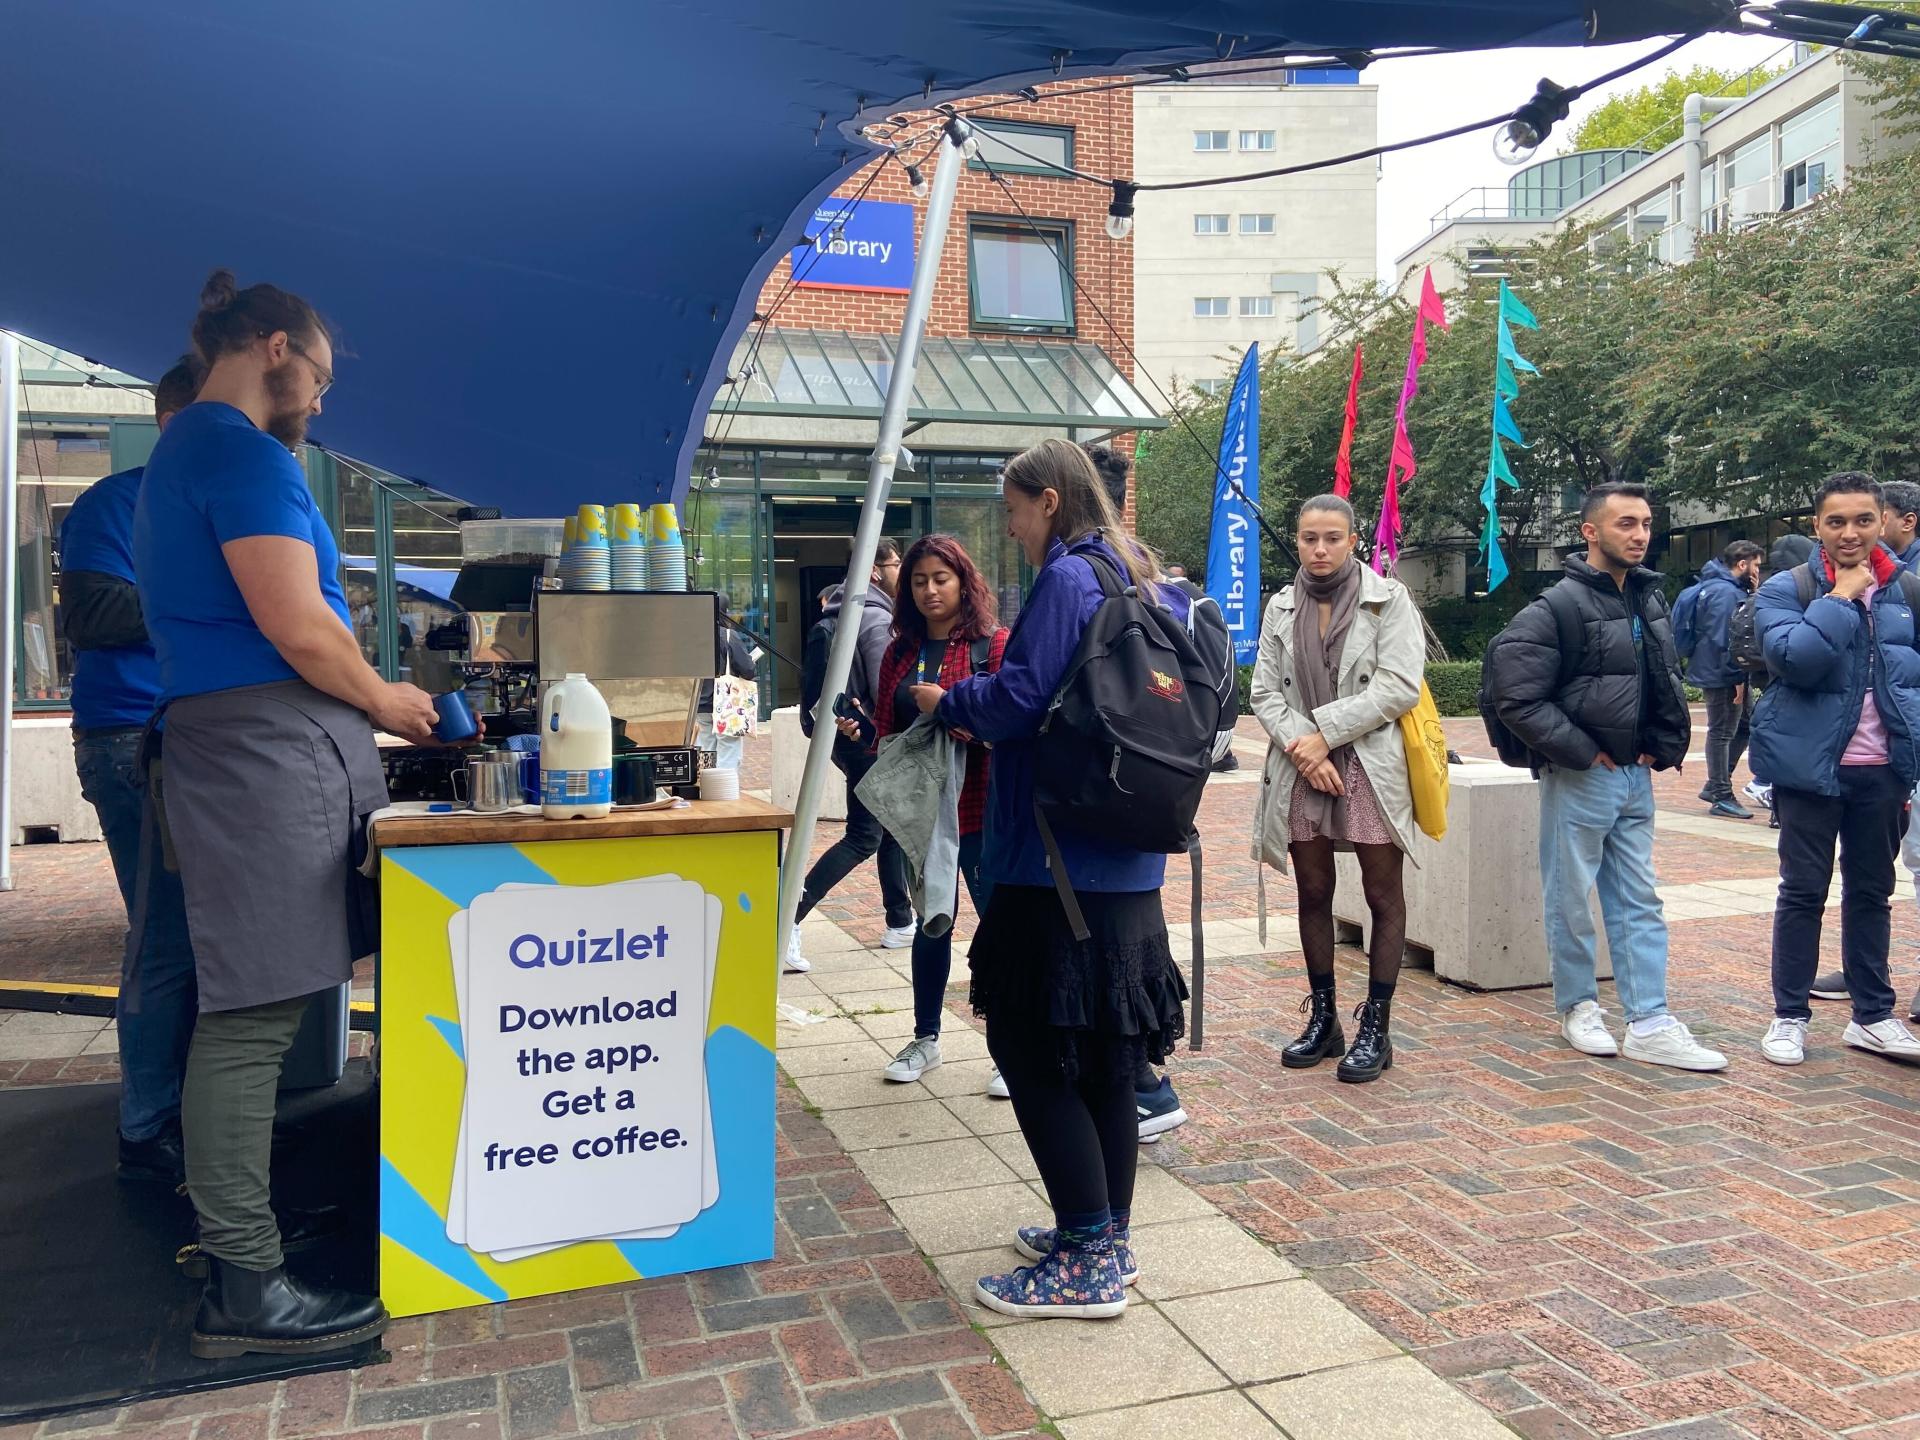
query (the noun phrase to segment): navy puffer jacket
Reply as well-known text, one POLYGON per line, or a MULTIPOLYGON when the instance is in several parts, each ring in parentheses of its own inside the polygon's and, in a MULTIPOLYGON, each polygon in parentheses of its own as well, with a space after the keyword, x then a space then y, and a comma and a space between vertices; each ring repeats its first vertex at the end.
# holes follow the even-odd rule
POLYGON ((1687 677, 1693 684, 1705 688, 1729 688, 1745 684, 1751 677, 1732 660, 1729 651, 1729 627, 1734 612, 1750 593, 1748 586, 1737 579, 1723 560, 1712 560, 1700 571, 1699 592, 1694 602, 1694 647, 1687 661, 1687 677))
POLYGON ((1889 759, 1903 785, 1913 786, 1920 772, 1920 630, 1897 575, 1899 562, 1882 546, 1875 553, 1876 576, 1881 580, 1869 618, 1865 604, 1833 596, 1824 553, 1816 549, 1810 563, 1815 597, 1803 607, 1793 571, 1777 573, 1762 586, 1756 602, 1756 626, 1773 681, 1758 701, 1751 723, 1751 762, 1754 772, 1779 786, 1831 796, 1839 795, 1839 762, 1858 725, 1869 684, 1887 736, 1889 759))

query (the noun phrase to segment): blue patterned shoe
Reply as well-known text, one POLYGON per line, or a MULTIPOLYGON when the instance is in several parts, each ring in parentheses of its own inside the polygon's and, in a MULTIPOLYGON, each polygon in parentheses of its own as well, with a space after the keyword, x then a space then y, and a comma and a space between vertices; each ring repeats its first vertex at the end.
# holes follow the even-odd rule
MULTIPOLYGON (((1016 1231, 1014 1247, 1023 1257, 1037 1262, 1046 1259, 1055 1248, 1056 1232, 1053 1227, 1023 1226, 1016 1231)), ((1132 1287, 1139 1277, 1139 1271, 1127 1232, 1116 1232, 1114 1246, 1123 1284, 1132 1287)))
POLYGON ((1019 1268, 1008 1274, 983 1277, 976 1282, 976 1298, 988 1308, 1007 1315, 1029 1318, 1115 1318, 1127 1309, 1126 1290, 1110 1243, 1104 1248, 1051 1253, 1034 1266, 1019 1268))

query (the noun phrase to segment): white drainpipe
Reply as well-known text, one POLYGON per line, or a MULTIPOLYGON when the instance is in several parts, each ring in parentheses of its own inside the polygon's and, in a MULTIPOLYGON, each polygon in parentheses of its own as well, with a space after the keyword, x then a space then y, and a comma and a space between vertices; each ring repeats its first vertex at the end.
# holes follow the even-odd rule
POLYGON ((1683 151, 1684 173, 1681 201, 1682 217, 1676 238, 1675 257, 1677 263, 1685 263, 1693 259, 1703 223, 1703 177, 1706 154, 1704 131, 1704 117, 1733 108, 1743 101, 1730 97, 1712 97, 1694 93, 1687 95, 1684 105, 1683 151))

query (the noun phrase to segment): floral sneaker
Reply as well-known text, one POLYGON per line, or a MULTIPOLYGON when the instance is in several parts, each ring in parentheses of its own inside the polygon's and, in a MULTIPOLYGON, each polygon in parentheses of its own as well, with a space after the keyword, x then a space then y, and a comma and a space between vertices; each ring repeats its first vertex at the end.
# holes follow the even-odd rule
MULTIPOLYGON (((1045 1260, 1055 1249, 1057 1231, 1052 1227, 1024 1226, 1017 1229, 1014 1244, 1015 1249, 1026 1258, 1037 1262, 1045 1260)), ((1139 1277, 1139 1269, 1131 1248, 1129 1232, 1116 1229, 1114 1237, 1114 1250, 1124 1286, 1133 1286, 1139 1277)))
POLYGON ((1034 1266, 1019 1268, 1008 1274, 981 1277, 976 1284, 976 1298, 989 1308, 1003 1314, 1029 1318, 1115 1318, 1127 1309, 1126 1293, 1111 1241, 1105 1246, 1084 1250, 1052 1252, 1034 1266))

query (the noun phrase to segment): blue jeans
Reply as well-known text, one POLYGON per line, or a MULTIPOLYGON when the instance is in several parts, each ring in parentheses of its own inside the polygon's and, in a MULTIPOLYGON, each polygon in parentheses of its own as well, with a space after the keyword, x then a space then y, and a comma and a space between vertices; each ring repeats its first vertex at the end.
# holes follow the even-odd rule
POLYGON ((178 1125, 182 1082, 197 1012, 197 984, 180 877, 165 870, 158 828, 138 762, 141 732, 123 731, 75 737, 75 763, 83 794, 99 818, 129 920, 116 1017, 122 1076, 119 1129, 128 1140, 148 1140, 178 1125))
MULTIPOLYGON (((937 939, 929 937, 918 927, 912 944, 911 961, 916 1037, 938 1036, 941 1030, 944 996, 950 978, 952 937, 951 929, 937 939)), ((977 918, 983 914, 993 887, 981 874, 984 833, 976 832, 959 837, 959 870, 977 918)))
POLYGON ((1597 1000, 1595 935, 1588 897, 1597 884, 1619 999, 1629 1022, 1666 1014, 1667 929, 1653 874, 1654 805, 1649 768, 1636 765, 1610 770, 1598 764, 1585 772, 1550 767, 1541 773, 1540 849, 1545 923, 1556 1009, 1564 1013, 1583 1000, 1597 1000))

